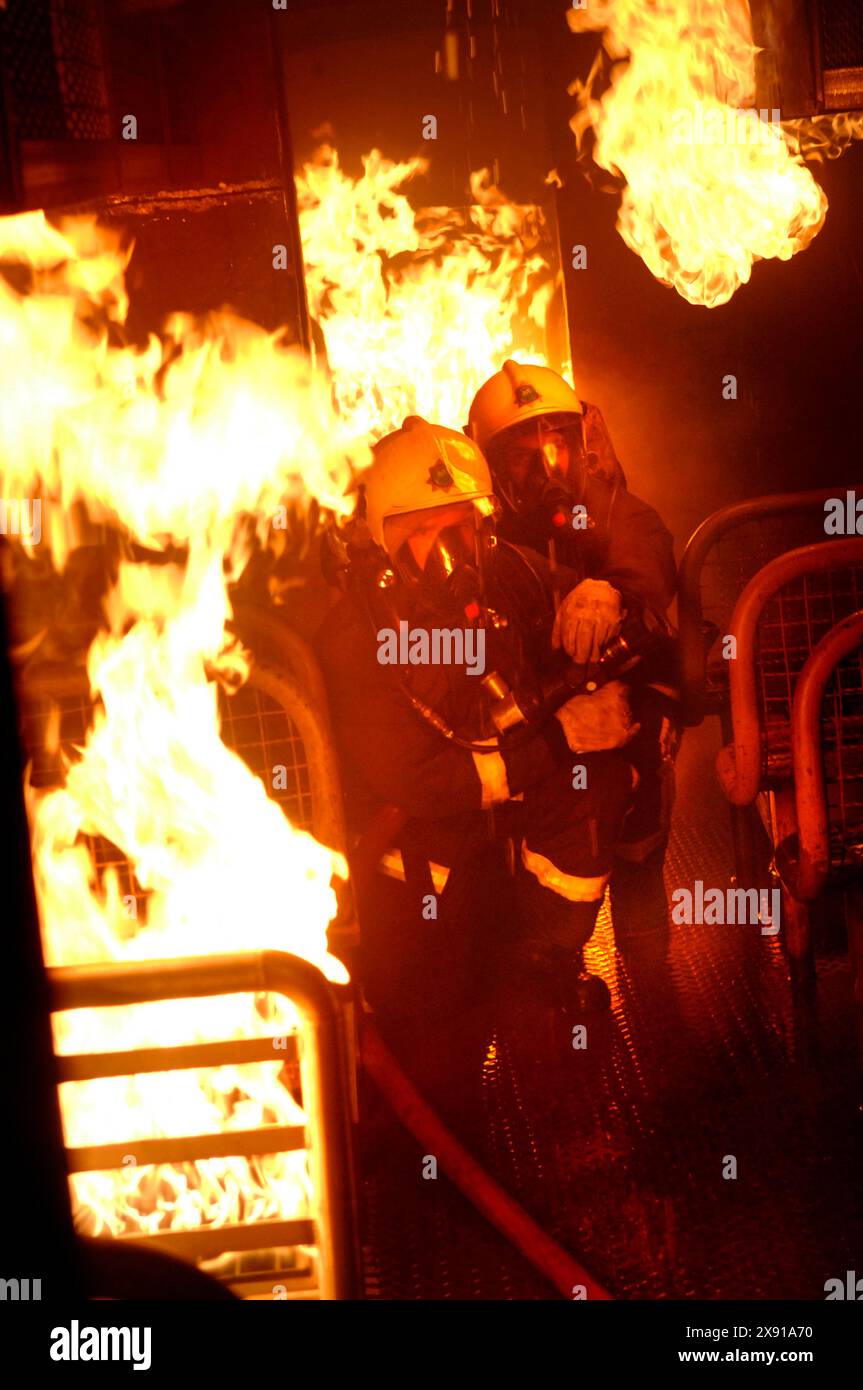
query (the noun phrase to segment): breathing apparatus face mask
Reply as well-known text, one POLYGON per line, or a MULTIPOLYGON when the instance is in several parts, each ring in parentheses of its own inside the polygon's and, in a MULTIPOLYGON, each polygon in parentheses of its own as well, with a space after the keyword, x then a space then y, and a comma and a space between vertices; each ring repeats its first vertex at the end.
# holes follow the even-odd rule
POLYGON ((400 545, 395 548, 399 535, 399 517, 385 524, 388 540, 394 542, 393 566, 406 591, 418 607, 451 623, 475 622, 483 607, 494 540, 494 511, 491 505, 463 503, 437 511, 433 509, 419 515, 400 545))
POLYGON ((568 520, 573 504, 583 500, 585 457, 581 416, 571 415, 548 415, 529 421, 491 440, 486 450, 498 493, 515 516, 546 532, 568 520))

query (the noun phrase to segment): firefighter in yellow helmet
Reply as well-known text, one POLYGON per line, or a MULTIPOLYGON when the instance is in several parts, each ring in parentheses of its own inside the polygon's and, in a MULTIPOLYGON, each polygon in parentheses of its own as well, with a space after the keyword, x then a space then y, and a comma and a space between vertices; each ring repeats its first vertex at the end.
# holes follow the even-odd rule
POLYGON ((553 637, 578 660, 593 661, 625 629, 632 647, 644 653, 629 675, 632 704, 641 731, 628 750, 641 781, 619 846, 612 882, 612 907, 619 942, 645 922, 665 923, 666 907, 662 875, 673 797, 673 762, 679 743, 680 724, 676 695, 676 657, 666 613, 677 585, 672 537, 655 510, 630 493, 598 409, 584 402, 564 378, 546 366, 508 361, 475 394, 465 431, 487 455, 502 513, 499 531, 516 544, 529 547, 574 571, 578 578, 559 610, 553 637))
MULTIPOLYGON (((447 1019, 461 998, 472 998, 478 984, 503 960, 514 978, 553 995, 556 1005, 571 1012, 608 1005, 605 983, 585 970, 582 949, 592 933, 633 785, 632 769, 621 751, 635 730, 619 682, 612 680, 595 694, 560 692, 544 702, 543 683, 561 660, 552 647, 554 583, 548 563, 496 538, 492 478, 482 452, 462 433, 413 417, 375 446, 373 463, 364 476, 366 546, 354 545, 342 597, 330 611, 317 640, 335 735, 340 747, 352 831, 362 833, 386 806, 401 809, 403 825, 383 856, 364 914, 364 979, 374 1007, 412 1020, 426 1012, 447 1019)), ((562 571, 555 581, 566 591, 570 580, 562 571)))

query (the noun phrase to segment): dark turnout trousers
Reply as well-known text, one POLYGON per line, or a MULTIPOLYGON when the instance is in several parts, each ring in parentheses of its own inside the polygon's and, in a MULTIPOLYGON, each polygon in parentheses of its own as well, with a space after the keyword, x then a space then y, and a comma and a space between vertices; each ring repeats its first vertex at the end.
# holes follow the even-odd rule
POLYGON ((558 953, 575 954, 590 938, 612 866, 613 856, 633 795, 632 767, 621 751, 574 755, 551 777, 489 811, 409 822, 400 838, 398 853, 388 855, 369 902, 364 905, 363 975, 370 1004, 395 1017, 435 1016, 474 1000, 507 959, 553 960, 558 953))

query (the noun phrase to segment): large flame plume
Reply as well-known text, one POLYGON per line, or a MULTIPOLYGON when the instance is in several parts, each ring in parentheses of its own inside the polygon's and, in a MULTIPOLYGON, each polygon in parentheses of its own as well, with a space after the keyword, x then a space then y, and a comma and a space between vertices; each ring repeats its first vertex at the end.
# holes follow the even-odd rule
MULTIPOLYGON (((81 540, 81 514, 122 536, 127 549, 86 662, 95 720, 57 790, 28 789, 35 875, 48 964, 141 960, 267 947, 297 952, 339 980, 345 969, 327 953, 326 928, 335 911, 334 879, 346 873, 341 856, 290 825, 265 788, 220 738, 217 690, 248 675, 249 657, 225 631, 231 613, 227 584, 242 573, 256 536, 264 541, 276 510, 317 502, 339 514, 349 482, 370 460, 369 444, 413 413, 459 425, 478 386, 510 355, 545 361, 545 320, 560 283, 541 210, 508 202, 482 171, 473 176, 468 207, 414 210, 402 189, 427 168, 422 158, 397 164, 372 151, 358 180, 343 174, 335 151, 323 148, 297 179, 310 308, 326 342, 325 363, 281 345, 280 337, 222 311, 200 319, 177 313, 142 347, 125 344, 125 272, 132 248, 89 217, 49 223, 41 212, 0 219, 0 373, 0 495, 42 502, 42 538, 59 573, 81 540), (90 846, 97 836, 116 846, 132 867, 144 910, 131 916, 115 872, 97 869, 90 846)), ((73 1181, 79 1222, 87 1231, 120 1234, 308 1213, 308 1177, 303 1154, 154 1166, 134 1163, 134 1140, 303 1121, 273 1062, 77 1083, 61 1088, 67 1143, 80 1147, 128 1139, 130 1164, 121 1172, 79 1174, 73 1181)), ((241 997, 68 1013, 56 1019, 57 1050, 86 1052, 288 1032, 297 1024, 290 1007, 273 1003, 264 1021, 254 1001, 241 997)))
MULTIPOLYGON (((122 345, 128 248, 90 218, 51 226, 40 212, 0 220, 0 257, 10 277, 0 277, 0 492, 6 498, 40 498, 45 520, 42 537, 59 571, 76 543, 75 518, 80 509, 151 551, 180 546, 185 563, 122 563, 86 664, 96 715, 85 745, 70 762, 62 788, 28 794, 35 873, 47 962, 52 965, 188 956, 263 947, 299 953, 339 980, 345 968, 327 952, 326 929, 336 910, 333 879, 347 874, 342 856, 292 827, 260 782, 219 737, 218 678, 235 683, 248 673, 248 657, 224 629, 231 612, 226 584, 244 569, 255 531, 263 535, 276 508, 316 499, 339 509, 352 470, 367 463, 368 447, 351 439, 333 408, 329 384, 301 352, 282 348, 277 336, 224 313, 201 322, 178 314, 141 349, 122 345), (116 846, 130 862, 147 907, 141 921, 110 871, 99 874, 85 838, 99 836, 116 846)), ((79 1223, 89 1231, 131 1232, 305 1213, 307 1177, 303 1152, 257 1160, 223 1159, 154 1168, 134 1163, 135 1139, 303 1121, 279 1075, 278 1052, 272 1063, 69 1084, 61 1088, 67 1142, 76 1146, 128 1139, 130 1164, 120 1173, 82 1174, 73 1179, 79 1223)), ((297 1024, 290 1006, 271 1004, 265 1020, 253 999, 241 997, 62 1014, 55 1023, 59 1051, 90 1051, 290 1032, 297 1024)))
POLYGON ((505 359, 547 361, 546 322, 552 300, 559 291, 561 273, 553 268, 548 229, 540 208, 509 202, 482 169, 471 176, 471 201, 463 210, 437 207, 415 210, 403 189, 426 171, 429 162, 417 157, 398 164, 375 150, 363 158, 363 174, 354 179, 342 170, 335 150, 324 145, 297 178, 300 221, 310 312, 323 331, 340 412, 354 434, 376 438, 400 426, 407 415, 417 414, 458 428, 465 423, 474 393, 505 359))
POLYGON ((695 305, 721 306, 749 279, 755 261, 773 258, 786 260, 809 245, 824 223, 828 200, 803 161, 804 156, 833 157, 863 129, 859 119, 835 117, 784 125, 771 112, 754 111, 756 47, 753 42, 749 0, 592 0, 588 6, 567 11, 568 24, 576 32, 603 31, 602 48, 586 82, 572 85, 580 106, 571 124, 580 142, 589 127, 595 132, 595 163, 625 180, 617 227, 627 246, 641 256, 653 275, 695 305), (610 85, 599 89, 610 65, 610 85))

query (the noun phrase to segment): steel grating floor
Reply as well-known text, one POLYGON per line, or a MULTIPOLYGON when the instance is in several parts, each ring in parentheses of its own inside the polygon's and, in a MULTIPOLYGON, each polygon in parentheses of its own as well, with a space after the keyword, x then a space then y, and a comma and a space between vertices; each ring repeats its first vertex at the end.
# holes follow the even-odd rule
MULTIPOLYGON (((461 1125, 465 1142, 510 1192, 618 1298, 824 1299, 824 1281, 863 1267, 863 1123, 853 1041, 850 977, 841 932, 829 929, 818 945, 818 1028, 814 1038, 795 1021, 781 947, 751 926, 672 926, 666 944, 649 941, 619 953, 606 906, 587 954, 613 990, 612 1012, 589 1023, 586 1050, 572 1049, 572 1020, 511 989, 494 998, 480 1049, 466 1024, 464 1050, 457 1045, 462 1022, 454 1019, 453 1092, 482 1097, 461 1125), (732 1155, 736 1161, 737 1179, 722 1177, 732 1155)), ((365 1156, 362 1191, 367 1296, 394 1299, 543 1299, 557 1295, 466 1203, 443 1176, 424 1180, 421 1151, 407 1136, 392 1131, 365 1156)), ((710 723, 686 735, 679 765, 679 792, 666 886, 728 885, 731 866, 727 811, 712 777, 713 730, 710 723)))

